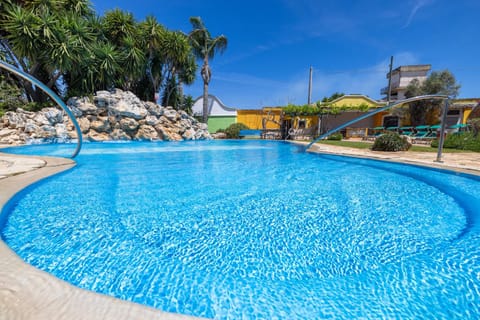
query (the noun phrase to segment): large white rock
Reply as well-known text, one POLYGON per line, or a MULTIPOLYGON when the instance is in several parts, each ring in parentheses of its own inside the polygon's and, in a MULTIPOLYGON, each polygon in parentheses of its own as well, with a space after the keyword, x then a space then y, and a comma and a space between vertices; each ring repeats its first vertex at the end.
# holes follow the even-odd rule
POLYGON ((147 109, 141 105, 133 105, 128 103, 127 101, 121 100, 116 104, 112 106, 109 107, 109 112, 110 112, 115 115, 118 115, 131 118, 138 120, 145 118, 148 114, 147 109))
POLYGON ((158 140, 158 134, 154 127, 153 127, 149 125, 141 125, 138 130, 135 136, 135 139, 140 140, 148 140, 152 141, 153 140, 158 140))
MULTIPOLYGON (((176 111, 171 107, 163 107, 151 102, 140 101, 133 93, 117 89, 113 91, 99 91, 94 98, 93 104, 88 97, 69 99, 68 105, 74 114, 85 138, 96 141, 113 140, 129 140, 133 139, 150 140, 175 140, 210 139, 206 124, 196 123, 198 121, 183 111, 176 111)), ((73 124, 62 110, 55 108, 46 108, 39 112, 30 112, 19 108, 16 112, 7 113, 0 118, 0 138, 3 143, 21 144, 29 141, 40 142, 54 138, 61 139, 77 139, 77 134, 73 124)))
POLYGON ((41 112, 43 113, 45 117, 49 122, 49 124, 53 126, 54 125, 58 123, 62 123, 63 121, 63 112, 57 109, 53 108, 43 108, 41 112))
POLYGON ((138 122, 131 118, 124 118, 120 120, 120 128, 125 131, 130 132, 135 131, 139 126, 138 122))

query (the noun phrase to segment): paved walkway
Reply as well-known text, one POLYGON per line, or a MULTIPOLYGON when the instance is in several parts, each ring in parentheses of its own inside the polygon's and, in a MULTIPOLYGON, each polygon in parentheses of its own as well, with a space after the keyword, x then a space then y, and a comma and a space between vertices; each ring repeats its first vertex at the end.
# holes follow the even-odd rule
POLYGON ((37 158, 16 156, 14 155, 0 154, 0 179, 6 178, 6 177, 23 173, 29 171, 37 169, 45 166, 47 161, 37 158))
POLYGON ((469 152, 455 153, 443 153, 442 158, 442 162, 436 162, 437 154, 436 152, 414 152, 410 151, 402 152, 390 152, 372 151, 368 149, 362 149, 345 147, 333 146, 325 144, 316 144, 309 150, 313 152, 344 155, 352 156, 397 162, 416 164, 432 167, 448 169, 454 171, 463 172, 480 175, 480 153, 469 152))

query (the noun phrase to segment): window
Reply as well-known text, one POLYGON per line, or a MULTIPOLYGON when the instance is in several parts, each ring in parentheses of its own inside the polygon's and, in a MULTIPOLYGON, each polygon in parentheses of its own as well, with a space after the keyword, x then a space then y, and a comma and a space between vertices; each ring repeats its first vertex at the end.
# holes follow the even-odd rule
POLYGON ((304 119, 300 119, 298 122, 298 129, 305 129, 306 125, 306 120, 304 119))
POLYGON ((383 120, 383 126, 387 128, 390 127, 398 127, 399 121, 399 120, 398 116, 385 116, 383 120))

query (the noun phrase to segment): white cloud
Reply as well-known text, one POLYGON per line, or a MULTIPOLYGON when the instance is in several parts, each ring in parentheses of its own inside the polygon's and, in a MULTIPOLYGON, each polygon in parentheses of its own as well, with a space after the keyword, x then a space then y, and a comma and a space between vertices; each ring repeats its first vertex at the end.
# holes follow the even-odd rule
POLYGON ((403 28, 405 28, 409 26, 413 20, 413 19, 418 11, 419 10, 423 7, 427 6, 434 3, 434 0, 414 0, 413 6, 411 10, 408 18, 403 28))
MULTIPOLYGON (((214 72, 209 92, 216 95, 229 106, 243 108, 260 108, 266 106, 274 106, 285 105, 289 103, 298 104, 306 104, 308 96, 308 72, 308 68, 295 74, 285 75, 279 79, 258 76, 250 74, 230 72, 214 72)), ((387 86, 386 76, 390 60, 388 56, 372 65, 354 70, 339 70, 335 72, 328 72, 314 68, 312 94, 312 101, 317 101, 336 92, 363 94, 375 99, 381 98, 380 89, 387 86)), ((411 52, 401 52, 394 55, 394 68, 403 65, 417 64, 422 62, 411 52)), ((188 88, 189 93, 195 96, 202 94, 200 82, 196 86, 188 88)))
MULTIPOLYGON (((336 72, 326 72, 314 68, 312 92, 312 101, 317 101, 336 92, 342 92, 346 94, 363 94, 375 99, 381 98, 380 89, 387 86, 386 76, 390 61, 389 57, 371 66, 355 70, 340 70, 336 72)), ((272 101, 280 101, 284 104, 290 102, 296 104, 303 104, 307 102, 308 88, 308 70, 302 74, 296 75, 293 80, 286 85, 287 89, 277 90, 272 93, 272 101)), ((409 52, 402 52, 394 55, 394 68, 401 65, 417 64, 418 60, 416 56, 409 52)))

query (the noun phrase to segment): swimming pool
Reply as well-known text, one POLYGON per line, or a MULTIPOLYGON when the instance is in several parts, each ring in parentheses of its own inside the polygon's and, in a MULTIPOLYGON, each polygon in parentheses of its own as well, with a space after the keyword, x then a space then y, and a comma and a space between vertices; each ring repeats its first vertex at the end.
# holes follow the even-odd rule
MULTIPOLYGON (((173 312, 216 318, 414 318, 477 318, 480 314, 480 262, 478 210, 480 206, 480 181, 474 177, 411 166, 344 157, 302 153, 295 145, 268 141, 205 141, 176 143, 123 143, 85 144, 74 169, 38 183, 17 195, 3 211, 2 239, 26 262, 80 287, 173 312)), ((56 154, 57 146, 33 146, 12 150, 18 153, 56 154)))

